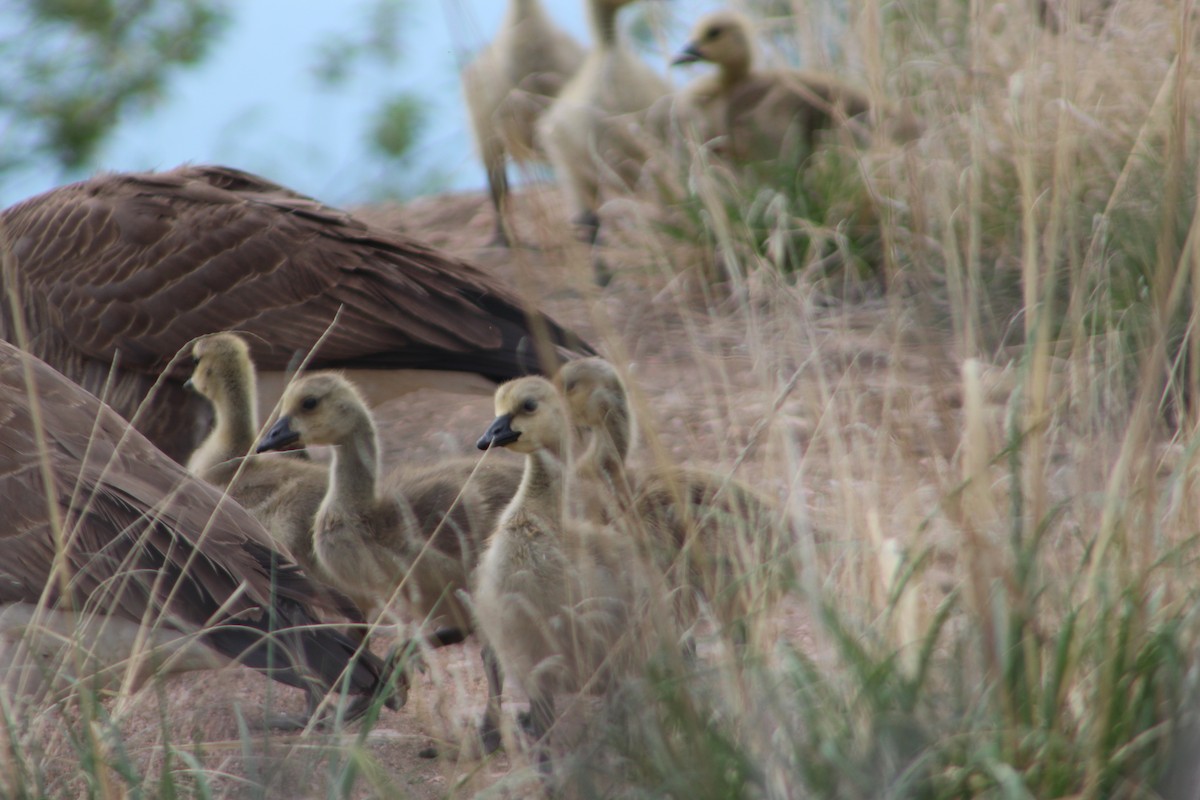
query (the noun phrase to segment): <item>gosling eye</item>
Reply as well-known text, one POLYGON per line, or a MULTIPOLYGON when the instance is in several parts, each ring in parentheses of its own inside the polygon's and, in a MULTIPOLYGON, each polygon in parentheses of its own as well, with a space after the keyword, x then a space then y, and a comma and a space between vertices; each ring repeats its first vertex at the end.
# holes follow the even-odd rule
POLYGON ((319 402, 318 398, 314 396, 306 396, 301 402, 301 407, 303 410, 310 411, 314 410, 317 406, 319 402))
POLYGON ((706 32, 704 36, 705 40, 713 40, 717 38, 721 35, 722 29, 719 27, 710 27, 706 32))
POLYGON ((565 383, 565 391, 569 393, 574 391, 578 385, 578 381, 572 380, 565 383))
POLYGON ((198 365, 201 359, 198 355, 193 354, 191 357, 191 362, 193 366, 198 365))
POLYGON ((532 398, 527 398, 522 405, 522 409, 529 414, 535 412, 538 406, 537 400, 532 398))

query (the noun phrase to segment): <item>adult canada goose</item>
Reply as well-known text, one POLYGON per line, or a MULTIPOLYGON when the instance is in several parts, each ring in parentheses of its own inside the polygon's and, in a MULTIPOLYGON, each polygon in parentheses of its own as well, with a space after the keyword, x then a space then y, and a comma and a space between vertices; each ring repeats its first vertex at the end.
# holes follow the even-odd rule
POLYGON ((495 396, 496 418, 477 443, 478 448, 504 447, 527 455, 521 488, 503 513, 477 568, 473 597, 480 630, 495 661, 489 668, 489 704, 481 732, 486 747, 498 740, 500 674, 515 679, 531 700, 530 733, 540 740, 555 720, 554 693, 583 691, 603 692, 646 656, 654 638, 647 635, 652 620, 645 603, 650 581, 631 542, 614 529, 571 518, 565 505, 565 467, 569 457, 569 425, 561 397, 550 382, 532 376, 501 385, 495 396))
POLYGON ((582 478, 575 497, 582 514, 602 522, 616 524, 640 541, 677 596, 677 605, 685 617, 694 616, 693 592, 706 598, 721 623, 740 631, 747 617, 779 594, 789 564, 785 518, 771 504, 743 482, 707 470, 658 465, 634 472, 626 468, 635 428, 625 386, 613 364, 597 356, 565 364, 554 380, 564 395, 572 424, 590 430, 590 442, 573 467, 582 478))
POLYGON ((114 380, 104 395, 110 404, 176 460, 186 459, 207 426, 195 422, 205 414, 204 404, 182 390, 188 369, 177 356, 196 336, 234 328, 247 334, 267 409, 281 393, 284 371, 338 319, 309 366, 351 369, 370 397, 389 397, 422 386, 475 390, 532 370, 562 347, 589 348, 472 265, 250 174, 219 166, 185 166, 161 173, 105 174, 44 193, 0 212, 0 338, 19 342, 18 321, 28 330, 30 349, 88 390, 101 394, 111 371, 114 380), (133 417, 161 375, 164 380, 142 413, 133 417))
POLYGON ((642 111, 670 91, 668 84, 625 45, 617 27, 617 13, 634 0, 587 0, 594 43, 582 65, 538 124, 538 132, 561 184, 574 219, 586 232, 589 242, 595 242, 599 224, 597 214, 602 186, 608 173, 616 173, 626 183, 633 183, 645 158, 644 148, 630 129, 630 120, 620 116, 642 111))
POLYGON ((281 416, 259 445, 260 452, 296 443, 334 446, 328 487, 320 503, 313 526, 313 551, 324 573, 365 612, 381 608, 398 587, 413 619, 467 634, 474 622, 458 593, 468 588, 468 577, 477 560, 483 540, 518 487, 521 473, 510 464, 494 463, 479 467, 472 459, 455 459, 441 464, 401 471, 381 486, 379 440, 371 414, 355 386, 339 374, 321 373, 301 378, 288 387, 281 402, 281 416))
POLYGON ((150 673, 138 664, 156 658, 149 648, 160 644, 183 658, 166 670, 211 667, 214 659, 195 658, 187 642, 194 639, 225 660, 231 659, 308 692, 310 713, 325 693, 347 681, 350 693, 370 699, 384 686, 381 662, 342 633, 315 625, 320 612, 342 613, 347 601, 318 588, 273 551, 269 536, 250 515, 211 486, 191 476, 100 401, 33 356, 0 341, 0 543, 0 622, 7 640, 23 627, 22 646, 38 656, 53 636, 36 637, 38 629, 88 637, 75 652, 57 651, 56 667, 69 672, 80 659, 97 672, 131 669, 124 680, 134 686, 150 673))
POLYGON ((255 371, 245 339, 227 331, 198 338, 192 349, 193 374, 184 384, 209 401, 213 408, 214 428, 188 460, 188 471, 225 490, 262 523, 278 546, 315 579, 332 586, 337 582, 325 573, 313 550, 312 525, 328 485, 329 475, 326 465, 278 454, 254 455, 259 432, 255 371))
POLYGON ((807 153, 812 149, 817 133, 870 110, 867 96, 832 76, 794 70, 757 70, 751 25, 744 16, 726 9, 704 16, 695 26, 686 45, 671 63, 675 65, 706 61, 719 67, 714 74, 700 78, 682 90, 684 121, 695 126, 700 137, 705 140, 721 135, 728 136, 725 153, 736 162, 774 159, 787 152, 789 143, 800 137, 807 153))
POLYGON ((493 244, 508 245, 508 239, 503 219, 508 191, 506 159, 510 158, 519 163, 539 160, 544 156, 534 135, 535 123, 583 61, 584 49, 576 40, 552 22, 539 0, 509 0, 506 15, 497 36, 463 69, 462 82, 475 140, 486 169, 491 199, 496 216, 493 244))

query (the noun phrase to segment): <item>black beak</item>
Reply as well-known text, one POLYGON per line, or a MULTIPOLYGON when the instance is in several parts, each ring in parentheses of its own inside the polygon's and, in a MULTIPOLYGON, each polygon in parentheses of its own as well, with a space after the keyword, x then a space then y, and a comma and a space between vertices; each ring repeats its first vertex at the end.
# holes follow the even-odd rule
POLYGON ((501 447, 516 441, 521 434, 511 429, 512 414, 506 414, 496 418, 482 436, 477 440, 476 445, 479 450, 486 450, 490 447, 501 447))
POLYGON ((300 435, 291 428, 290 417, 284 416, 279 419, 259 442, 256 452, 261 453, 274 450, 281 450, 299 441, 300 435))
POLYGON ((705 60, 704 56, 699 50, 695 42, 687 44, 670 62, 670 66, 675 66, 692 63, 705 60))
POLYGON ((184 382, 183 387, 184 389, 190 392, 195 392, 196 388, 191 376, 184 382))

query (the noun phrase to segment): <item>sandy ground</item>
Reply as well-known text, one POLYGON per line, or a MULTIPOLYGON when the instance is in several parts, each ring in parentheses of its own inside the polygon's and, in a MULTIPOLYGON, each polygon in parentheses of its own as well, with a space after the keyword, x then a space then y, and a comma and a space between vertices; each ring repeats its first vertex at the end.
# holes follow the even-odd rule
MULTIPOLYGON (((883 301, 830 302, 766 282, 704 293, 697 282, 659 268, 637 268, 640 253, 616 246, 610 256, 618 276, 603 292, 592 286, 588 254, 556 216, 554 191, 535 187, 522 195, 516 216, 522 248, 490 249, 491 212, 481 194, 430 198, 404 206, 359 209, 360 214, 471 259, 519 288, 553 316, 578 331, 607 355, 632 365, 641 419, 673 460, 696 465, 737 465, 738 475, 810 519, 824 547, 854 542, 883 494, 908 496, 914 517, 929 511, 928 487, 912 487, 891 463, 917 463, 941 471, 953 456, 956 371, 946 350, 917 327, 905 327, 883 301), (850 426, 842 439, 878 453, 879 475, 846 475, 836 469, 823 431, 834 425, 850 426), (862 520, 838 519, 846 492, 864 491, 862 520), (779 467, 791 456, 803 475, 779 467), (749 317, 737 309, 748 304, 759 310, 749 317)), ((302 798, 328 796, 328 785, 347 769, 320 747, 327 735, 269 736, 242 733, 239 718, 258 720, 267 701, 299 711, 301 697, 245 669, 172 677, 159 690, 140 691, 124 707, 110 709, 125 732, 132 761, 151 774, 164 766, 164 726, 174 747, 223 775, 211 787, 215 796, 302 798)), ((485 692, 477 645, 469 644, 429 655, 429 670, 417 679, 404 710, 385 713, 362 744, 382 769, 360 775, 354 795, 426 798, 469 796, 486 787, 489 797, 525 797, 532 790, 525 757, 500 754, 483 761, 457 746, 481 711, 485 692), (433 744, 440 758, 420 757, 433 744)), ((472 451, 472 442, 492 419, 491 399, 421 392, 396 399, 377 409, 387 464, 393 466, 472 451)), ((50 794, 72 795, 71 750, 60 743, 46 752, 62 782, 50 794)), ((783 609, 781 635, 807 637, 804 611, 783 609)), ((167 763, 178 770, 187 761, 176 754, 167 763)), ((341 739, 358 736, 353 726, 341 739)))

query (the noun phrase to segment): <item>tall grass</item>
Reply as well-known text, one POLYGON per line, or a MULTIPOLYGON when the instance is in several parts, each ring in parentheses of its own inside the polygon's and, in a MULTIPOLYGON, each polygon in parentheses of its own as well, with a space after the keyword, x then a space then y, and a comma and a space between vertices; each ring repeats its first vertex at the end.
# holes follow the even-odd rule
MULTIPOLYGON (((645 236, 696 240, 718 249, 733 298, 712 292, 708 311, 742 336, 757 381, 768 391, 800 364, 812 426, 798 445, 787 413, 765 411, 770 444, 758 474, 816 507, 813 526, 801 531, 795 595, 802 621, 759 652, 723 649, 714 668, 652 685, 657 695, 610 744, 626 757, 630 796, 727 797, 1173 797, 1169 775, 1198 754, 1175 742, 1197 699, 1195 408, 1197 340, 1195 252, 1197 106, 1192 7, 1152 3, 1064 4, 1065 29, 1057 35, 1040 28, 1034 9, 1013 5, 913 2, 861 8, 831 50, 883 99, 917 112, 925 130, 914 143, 829 141, 785 181, 719 173, 701 159, 691 159, 679 184, 692 189, 668 224, 645 236), (886 293, 886 308, 849 296, 822 312, 807 298, 829 290, 831 242, 857 280, 873 275, 886 293), (845 196, 856 192, 871 212, 870 233, 855 240, 845 196), (860 364, 843 352, 865 318, 873 325, 860 364)), ((740 378, 700 371, 709 397, 746 397, 740 378)), ((666 270, 687 269, 699 259, 687 250, 664 247, 666 270)))

